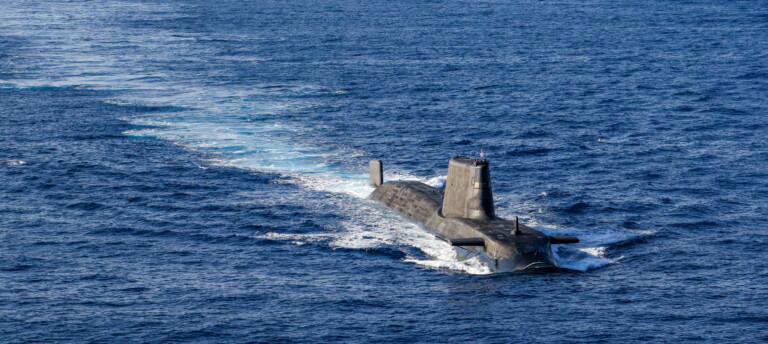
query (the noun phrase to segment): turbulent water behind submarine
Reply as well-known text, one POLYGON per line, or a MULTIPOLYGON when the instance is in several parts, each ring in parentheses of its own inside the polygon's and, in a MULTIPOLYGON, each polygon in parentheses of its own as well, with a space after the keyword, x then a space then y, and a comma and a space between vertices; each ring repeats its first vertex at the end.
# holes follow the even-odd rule
POLYGON ((197 1, 154 0, 38 1, 0 1, 0 342, 603 342, 768 341, 766 249, 768 205, 768 9, 763 1, 297 1, 197 1), (412 179, 442 185, 449 158, 456 154, 477 156, 482 148, 491 164, 497 214, 518 217, 546 233, 580 236, 582 244, 556 248, 560 264, 582 272, 496 275, 476 261, 457 262, 450 247, 407 220, 367 200, 366 161, 383 159, 387 179, 412 179))

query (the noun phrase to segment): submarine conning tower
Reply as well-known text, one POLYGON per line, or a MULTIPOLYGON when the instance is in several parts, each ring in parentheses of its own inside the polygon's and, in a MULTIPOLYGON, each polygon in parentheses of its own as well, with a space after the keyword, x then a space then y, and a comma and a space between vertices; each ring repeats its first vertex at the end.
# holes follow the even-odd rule
POLYGON ((490 174, 488 161, 484 159, 478 159, 455 156, 450 160, 442 207, 442 216, 447 217, 456 217, 483 220, 495 218, 493 199, 490 178, 490 174))

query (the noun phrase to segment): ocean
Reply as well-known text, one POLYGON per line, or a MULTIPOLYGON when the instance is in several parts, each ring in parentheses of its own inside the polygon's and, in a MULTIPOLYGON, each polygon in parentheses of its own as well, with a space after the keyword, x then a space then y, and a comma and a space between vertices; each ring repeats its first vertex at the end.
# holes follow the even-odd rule
POLYGON ((339 0, 335 1, 69 0, 3 0, 0 4, 0 343, 393 343, 507 343, 768 342, 768 232, 768 4, 764 1, 675 1, 339 0), (558 263, 569 270, 494 274, 478 260, 458 261, 451 246, 395 212, 369 199, 368 160, 383 160, 386 180, 417 180, 441 188, 451 156, 479 156, 481 151, 490 162, 497 213, 552 235, 578 235, 580 244, 555 246, 558 263))

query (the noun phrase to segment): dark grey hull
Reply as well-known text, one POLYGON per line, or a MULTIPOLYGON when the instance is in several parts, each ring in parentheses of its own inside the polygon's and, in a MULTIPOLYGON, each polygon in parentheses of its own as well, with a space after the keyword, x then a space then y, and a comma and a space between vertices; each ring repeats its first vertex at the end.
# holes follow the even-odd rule
POLYGON ((443 191, 419 182, 409 181, 394 181, 380 184, 372 194, 371 198, 382 202, 410 219, 421 223, 429 230, 442 239, 453 243, 459 259, 477 257, 482 261, 494 272, 508 272, 528 269, 549 268, 558 268, 551 246, 551 238, 535 229, 515 222, 494 217, 483 219, 473 219, 457 217, 447 217, 442 214, 442 206, 444 199, 443 191))

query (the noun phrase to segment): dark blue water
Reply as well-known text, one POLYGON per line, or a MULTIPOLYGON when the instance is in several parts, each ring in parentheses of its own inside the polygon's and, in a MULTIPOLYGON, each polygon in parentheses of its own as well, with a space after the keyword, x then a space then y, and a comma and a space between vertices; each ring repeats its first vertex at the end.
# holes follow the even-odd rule
POLYGON ((0 3, 0 342, 543 342, 768 342, 768 265, 766 261, 768 193, 768 5, 763 1, 292 1, 183 1, 165 0, 35 1, 7 0, 0 3), (366 199, 366 161, 382 158, 387 179, 414 179, 440 186, 451 155, 478 155, 482 148, 491 163, 498 214, 520 218, 547 233, 580 236, 582 244, 557 248, 560 262, 576 272, 493 274, 476 261, 457 262, 450 247, 407 220, 366 199))

